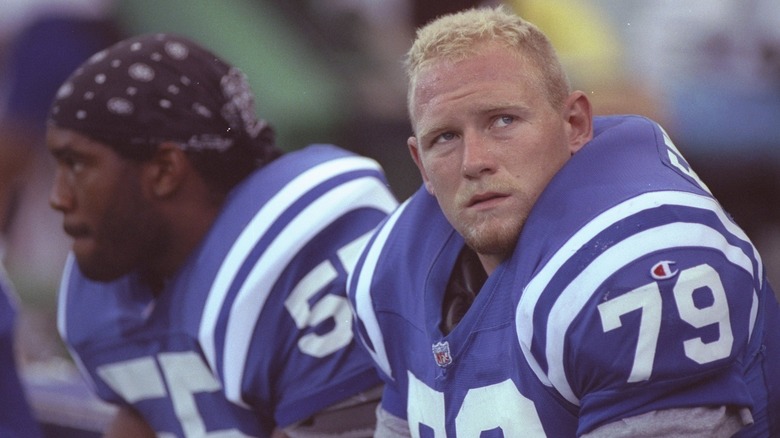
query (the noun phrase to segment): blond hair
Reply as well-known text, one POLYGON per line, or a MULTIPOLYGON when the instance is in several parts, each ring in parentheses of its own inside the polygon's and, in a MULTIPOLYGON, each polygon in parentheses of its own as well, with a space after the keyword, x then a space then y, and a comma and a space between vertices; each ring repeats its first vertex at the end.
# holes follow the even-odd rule
POLYGON ((424 26, 417 31, 416 38, 406 57, 405 64, 408 81, 408 103, 411 111, 413 92, 417 77, 421 70, 433 61, 443 59, 453 61, 461 60, 477 53, 477 49, 485 42, 497 42, 505 45, 531 61, 538 69, 532 73, 538 80, 553 107, 560 108, 570 93, 570 85, 556 52, 546 35, 533 24, 508 11, 502 5, 494 8, 476 8, 442 16, 424 26))

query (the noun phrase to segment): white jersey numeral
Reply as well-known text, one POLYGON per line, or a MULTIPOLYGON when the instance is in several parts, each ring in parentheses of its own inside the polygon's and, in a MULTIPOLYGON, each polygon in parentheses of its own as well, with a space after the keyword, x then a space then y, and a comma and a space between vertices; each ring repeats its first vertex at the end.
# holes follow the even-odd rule
MULTIPOLYGON (((724 287, 716 270, 708 265, 704 264, 681 271, 673 290, 674 301, 681 319, 695 328, 718 324, 719 334, 717 339, 705 343, 702 338, 686 339, 683 343, 686 356, 697 363, 704 364, 728 357, 731 352, 734 340, 730 320, 730 313, 724 287), (694 295, 698 290, 701 295, 709 292, 710 302, 697 305, 694 300, 694 295)), ((621 316, 637 309, 641 310, 641 316, 634 362, 627 382, 635 382, 648 380, 652 372, 662 319, 662 296, 657 283, 651 283, 600 304, 598 308, 604 333, 622 327, 621 316)))
MULTIPOLYGON (((512 381, 508 379, 499 383, 482 387, 469 389, 455 418, 455 436, 478 437, 484 432, 500 428, 504 436, 545 437, 541 421, 533 401, 523 396, 512 381)), ((407 416, 412 437, 419 438, 420 424, 432 429, 434 438, 443 438, 447 436, 445 428, 445 407, 444 394, 431 388, 412 374, 408 373, 409 382, 407 416)))
MULTIPOLYGON (((198 393, 219 391, 222 387, 202 359, 193 350, 183 352, 163 352, 154 357, 150 356, 104 365, 97 368, 97 373, 112 389, 129 403, 158 398, 169 398, 177 418, 186 437, 231 438, 242 438, 248 436, 235 429, 207 432, 205 425, 196 405, 194 395, 198 393)), ((176 435, 158 431, 158 437, 172 437, 176 435)))
MULTIPOLYGON (((286 308, 299 329, 314 327, 331 317, 335 324, 332 330, 322 334, 312 332, 301 337, 298 343, 298 347, 303 353, 320 358, 333 353, 345 347, 351 342, 353 337, 352 324, 352 316, 347 297, 330 294, 311 304, 311 299, 321 290, 337 279, 338 273, 336 269, 329 260, 325 260, 304 277, 294 288, 284 303, 286 308)), ((371 233, 367 233, 346 245, 337 252, 340 261, 348 273, 352 271, 360 254, 360 250, 369 238, 371 233)))
POLYGON ((700 265, 681 272, 680 277, 674 289, 674 296, 681 319, 696 328, 702 328, 709 325, 718 324, 719 336, 717 340, 705 343, 701 338, 691 339, 684 341, 684 349, 687 357, 700 364, 704 364, 728 357, 731 352, 734 340, 729 315, 729 308, 725 291, 719 275, 715 269, 708 265, 700 265), (699 308, 694 301, 694 293, 705 288, 711 292, 712 304, 699 308))
POLYGON ((606 332, 616 329, 622 326, 621 316, 641 308, 641 316, 636 349, 632 368, 627 382, 636 382, 649 379, 651 374, 662 320, 662 299, 657 283, 650 283, 601 304, 598 307, 601 318, 603 329, 606 332))

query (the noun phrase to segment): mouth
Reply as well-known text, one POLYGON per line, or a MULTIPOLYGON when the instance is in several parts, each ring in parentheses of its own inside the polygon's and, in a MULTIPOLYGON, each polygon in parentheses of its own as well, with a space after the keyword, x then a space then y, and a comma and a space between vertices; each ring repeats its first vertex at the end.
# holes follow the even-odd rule
POLYGON ((508 197, 508 195, 502 193, 494 192, 488 192, 484 193, 478 194, 470 198, 467 204, 467 208, 476 207, 489 207, 500 202, 508 197))
POLYGON ((64 232, 73 239, 77 239, 87 237, 89 234, 89 228, 85 225, 80 225, 64 223, 63 228, 64 232))

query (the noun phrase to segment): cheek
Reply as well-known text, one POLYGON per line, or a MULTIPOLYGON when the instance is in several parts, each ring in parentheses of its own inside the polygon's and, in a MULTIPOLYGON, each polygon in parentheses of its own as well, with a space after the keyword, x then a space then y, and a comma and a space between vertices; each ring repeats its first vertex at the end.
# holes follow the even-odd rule
POLYGON ((127 193, 123 199, 107 204, 101 216, 101 235, 105 243, 111 247, 113 251, 121 251, 123 259, 134 261, 150 256, 147 251, 151 241, 155 240, 159 222, 156 218, 154 210, 140 198, 137 194, 127 193))
POLYGON ((445 195, 448 191, 449 188, 453 188, 457 185, 453 177, 457 176, 456 172, 449 170, 447 166, 442 165, 442 163, 438 161, 434 163, 429 163, 425 168, 425 187, 429 193, 435 196, 445 195))
POLYGON ((83 207, 94 215, 94 219, 100 222, 100 226, 105 229, 112 229, 116 232, 116 228, 128 223, 132 224, 135 218, 145 208, 141 200, 140 188, 135 180, 127 178, 116 178, 104 177, 99 180, 102 184, 91 184, 85 187, 83 197, 88 204, 83 207))
POLYGON ((446 183, 460 176, 460 161, 458 155, 452 152, 444 153, 438 153, 434 154, 432 152, 425 156, 422 162, 428 179, 432 180, 436 184, 446 183))

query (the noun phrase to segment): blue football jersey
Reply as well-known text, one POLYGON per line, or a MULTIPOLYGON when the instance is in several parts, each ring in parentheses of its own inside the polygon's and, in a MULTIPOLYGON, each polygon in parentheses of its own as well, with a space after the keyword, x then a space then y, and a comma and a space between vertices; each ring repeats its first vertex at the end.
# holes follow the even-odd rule
POLYGON ((755 247, 713 198, 660 127, 646 119, 629 115, 596 118, 594 139, 572 157, 542 193, 523 228, 515 252, 490 275, 460 323, 446 336, 440 329, 443 297, 452 269, 465 242, 444 217, 435 199, 422 188, 385 220, 372 237, 349 280, 349 296, 357 316, 356 330, 386 382, 382 405, 389 412, 408 421, 413 437, 537 436, 574 437, 611 422, 660 409, 730 405, 750 408, 755 424, 740 431, 740 436, 778 436, 780 417, 780 311, 755 247))
POLYGON ((345 288, 347 274, 351 271, 370 232, 397 204, 377 163, 332 146, 316 145, 286 154, 253 174, 231 192, 226 204, 202 243, 156 299, 135 273, 105 284, 85 279, 71 256, 64 273, 59 300, 59 331, 85 376, 103 400, 134 407, 159 434, 165 437, 224 436, 268 436, 274 427, 285 427, 342 400, 381 383, 366 353, 353 341, 352 318, 345 288))

